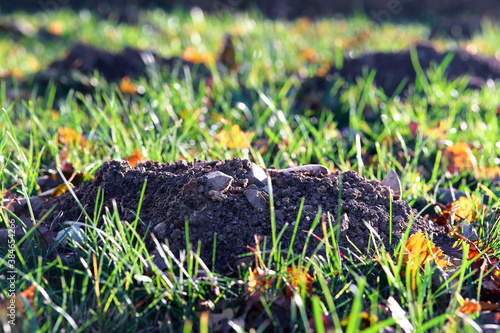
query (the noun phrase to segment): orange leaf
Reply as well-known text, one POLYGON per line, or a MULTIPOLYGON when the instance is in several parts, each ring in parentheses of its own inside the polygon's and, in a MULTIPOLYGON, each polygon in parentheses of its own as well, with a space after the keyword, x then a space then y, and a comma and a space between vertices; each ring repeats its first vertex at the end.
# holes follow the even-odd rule
POLYGON ((33 283, 31 286, 23 291, 16 295, 12 294, 7 300, 0 302, 0 321, 19 327, 19 331, 21 331, 21 324, 20 319, 27 319, 26 312, 30 309, 34 309, 35 286, 33 283), (26 304, 30 307, 26 308, 26 304))
POLYGON ((472 168, 477 164, 475 157, 471 149, 467 144, 463 143, 457 143, 449 147, 448 146, 442 155, 447 159, 448 163, 448 171, 452 173, 459 173, 472 168))
POLYGON ((56 36, 59 36, 63 34, 65 29, 63 23, 59 21, 53 21, 49 24, 48 31, 49 33, 56 36))
POLYGON ((466 315, 479 313, 481 310, 481 304, 474 299, 470 300, 465 298, 465 302, 459 307, 457 311, 462 313, 466 315))
POLYGON ((250 270, 248 278, 248 293, 252 293, 256 292, 261 294, 265 293, 268 288, 272 285, 273 279, 273 275, 277 272, 270 270, 265 267, 263 268, 257 267, 253 270, 250 270))
POLYGON ((493 179, 497 177, 500 177, 500 167, 496 166, 497 167, 489 167, 478 170, 476 177, 478 178, 493 179))
POLYGON ((286 294, 287 298, 291 298, 293 295, 293 290, 299 289, 305 288, 305 291, 311 294, 313 290, 312 289, 312 285, 313 279, 311 275, 307 271, 305 267, 287 267, 287 271, 286 280, 287 284, 286 287, 286 294))
MULTIPOLYGON (((443 267, 448 266, 448 261, 445 261, 446 257, 440 248, 434 246, 435 244, 428 241, 422 231, 420 229, 416 234, 412 235, 407 241, 403 255, 403 266, 409 267, 410 274, 411 274, 412 290, 416 290, 416 276, 418 271, 423 269, 426 262, 434 261, 438 266, 443 267)), ((405 272, 403 269, 403 275, 405 272)))
POLYGON ((210 64, 214 62, 215 62, 215 58, 212 54, 206 53, 199 53, 194 47, 190 46, 184 50, 184 51, 181 56, 182 59, 189 62, 194 63, 201 63, 210 64))
POLYGON ((131 82, 129 77, 127 76, 124 76, 119 84, 119 88, 121 92, 131 94, 136 94, 137 90, 137 88, 135 84, 131 82))
POLYGON ((304 49, 303 49, 300 54, 300 57, 311 63, 316 61, 318 57, 317 56, 316 52, 313 48, 309 47, 308 47, 304 49))
POLYGON ((125 158, 125 160, 129 162, 132 167, 136 166, 136 165, 145 161, 145 160, 139 150, 139 149, 136 148, 133 155, 125 158))
POLYGON ((230 132, 223 128, 215 137, 218 142, 223 144, 227 146, 227 148, 231 149, 238 148, 244 148, 248 147, 249 143, 253 137, 254 133, 242 131, 238 125, 233 125, 230 130, 230 132))
POLYGON ((70 144, 77 145, 83 147, 87 146, 87 140, 83 135, 79 133, 75 130, 67 127, 59 127, 58 130, 58 143, 65 145, 72 145, 70 144))

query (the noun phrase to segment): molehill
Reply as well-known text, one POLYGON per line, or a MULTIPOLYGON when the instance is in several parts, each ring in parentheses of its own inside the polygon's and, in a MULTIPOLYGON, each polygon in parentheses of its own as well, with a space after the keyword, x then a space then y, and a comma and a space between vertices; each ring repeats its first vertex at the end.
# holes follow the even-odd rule
MULTIPOLYGON (((233 159, 228 161, 159 163, 150 161, 133 167, 126 161, 113 161, 104 163, 96 173, 95 179, 75 189, 76 195, 91 217, 94 213, 95 202, 99 187, 104 193, 104 206, 112 210, 114 199, 122 221, 134 221, 143 185, 147 179, 137 230, 144 239, 149 250, 154 251, 155 245, 151 237, 151 231, 161 241, 167 240, 173 253, 178 255, 180 250, 185 249, 185 221, 188 221, 190 243, 196 244, 201 240, 201 257, 209 266, 212 261, 213 241, 216 232, 216 247, 215 270, 223 274, 234 272, 242 254, 248 253, 247 245, 254 246, 254 235, 266 237, 268 246, 272 241, 269 192, 265 170, 247 160, 233 159)), ((302 199, 305 200, 293 247, 294 253, 301 253, 304 247, 308 231, 311 227, 321 205, 322 213, 331 214, 333 226, 337 226, 340 215, 339 242, 341 252, 367 250, 370 234, 365 222, 372 226, 387 246, 392 230, 392 247, 397 242, 416 213, 408 204, 396 197, 391 201, 390 189, 375 180, 368 180, 353 171, 328 173, 321 170, 269 170, 274 200, 276 228, 279 232, 288 223, 282 238, 282 249, 288 249, 293 233, 302 199), (389 221, 392 208, 392 225, 389 221), (339 198, 339 184, 341 184, 341 193, 339 198)), ((63 221, 82 221, 83 215, 71 194, 67 192, 61 196, 54 198, 45 204, 41 216, 53 205, 57 207, 46 220, 56 232, 64 227, 63 221), (52 222, 61 211, 63 217, 56 219, 62 223, 54 227, 52 222)), ((438 231, 428 220, 416 217, 411 227, 412 233, 421 228, 432 234, 438 231)), ((313 236, 305 252, 311 254, 319 243, 313 236)), ((323 238, 320 222, 313 233, 323 238)))

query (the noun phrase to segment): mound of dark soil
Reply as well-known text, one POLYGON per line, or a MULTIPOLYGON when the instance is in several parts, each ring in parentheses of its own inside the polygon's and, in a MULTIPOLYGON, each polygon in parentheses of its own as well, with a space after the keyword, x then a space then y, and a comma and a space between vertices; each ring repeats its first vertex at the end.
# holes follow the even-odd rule
POLYGON ((93 81, 94 73, 98 72, 100 77, 105 78, 108 82, 119 81, 125 77, 133 78, 144 77, 149 78, 151 73, 168 72, 169 76, 183 78, 187 69, 191 74, 196 88, 200 80, 211 78, 211 71, 203 64, 189 62, 178 57, 164 58, 151 51, 145 51, 127 47, 121 52, 117 53, 85 44, 75 44, 64 59, 53 62, 47 69, 33 75, 28 81, 33 83, 40 87, 39 91, 44 92, 50 81, 58 87, 58 95, 65 97, 70 89, 86 93, 92 93, 98 83, 93 81))
POLYGON ((188 66, 191 71, 196 67, 198 71, 206 76, 210 76, 210 71, 204 64, 195 64, 183 60, 177 57, 169 58, 163 58, 152 52, 143 51, 129 47, 125 48, 121 53, 115 53, 86 44, 76 44, 70 51, 65 59, 52 63, 49 68, 61 71, 66 71, 77 70, 86 75, 93 75, 96 70, 109 81, 114 81, 119 80, 126 76, 133 78, 146 74, 147 66, 152 66, 156 68, 168 67, 170 69, 177 67, 188 66))
MULTIPOLYGON (((320 111, 324 109, 336 112, 337 120, 342 124, 346 123, 347 112, 340 110, 339 94, 340 90, 336 82, 339 77, 351 81, 361 78, 372 70, 376 71, 374 82, 377 86, 383 89, 387 96, 392 96, 396 93, 404 97, 414 86, 417 75, 411 57, 411 50, 406 50, 401 52, 391 53, 380 52, 374 53, 368 53, 356 58, 344 58, 342 69, 333 64, 325 77, 313 77, 305 80, 297 93, 292 110, 298 113, 308 110, 320 111), (400 87, 403 81, 407 83, 400 87)), ((420 45, 415 48, 419 63, 424 72, 428 71, 432 64, 439 66, 448 55, 453 54, 453 58, 443 73, 447 79, 452 80, 466 76, 470 77, 468 88, 473 89, 479 89, 486 84, 487 79, 500 80, 500 61, 494 58, 470 54, 461 49, 445 52, 439 52, 431 46, 420 45)))
MULTIPOLYGON (((158 239, 168 241, 173 252, 177 255, 181 249, 185 249, 185 221, 188 220, 190 243, 202 242, 201 256, 206 263, 211 263, 214 233, 217 233, 216 260, 216 272, 227 273, 234 269, 238 260, 237 256, 248 252, 246 245, 254 246, 254 235, 266 236, 269 245, 272 241, 272 232, 268 192, 262 169, 247 160, 235 159, 226 161, 188 163, 183 161, 167 164, 148 162, 132 168, 127 161, 114 161, 105 163, 97 172, 94 180, 74 190, 89 215, 93 215, 98 188, 104 190, 104 205, 112 210, 112 202, 116 201, 120 217, 125 221, 134 221, 140 195, 145 179, 147 184, 140 214, 142 222, 137 231, 144 236, 149 250, 155 249, 149 233, 153 232, 158 239)), ((306 200, 293 247, 295 253, 302 253, 307 235, 305 231, 311 228, 319 206, 331 215, 336 226, 339 203, 339 182, 342 181, 340 208, 340 245, 343 250, 357 248, 366 253, 370 232, 363 221, 368 222, 388 245, 390 230, 389 216, 390 206, 390 190, 375 180, 367 180, 353 171, 328 174, 301 172, 282 172, 269 170, 273 185, 276 225, 278 232, 288 223, 288 227, 283 235, 281 249, 288 249, 302 198, 306 200)), ((60 221, 76 221, 83 218, 81 212, 70 193, 65 193, 60 197, 54 198, 45 206, 45 210, 56 204, 56 209, 48 219, 49 224, 61 210, 63 215, 60 221)), ((403 201, 395 199, 392 203, 392 240, 396 242, 406 229, 414 211, 403 201)), ((413 232, 421 227, 431 233, 436 231, 427 220, 417 218, 412 227, 413 232)), ((312 253, 318 241, 312 239, 307 252, 312 253)), ((320 222, 314 233, 319 236, 323 235, 320 222)))

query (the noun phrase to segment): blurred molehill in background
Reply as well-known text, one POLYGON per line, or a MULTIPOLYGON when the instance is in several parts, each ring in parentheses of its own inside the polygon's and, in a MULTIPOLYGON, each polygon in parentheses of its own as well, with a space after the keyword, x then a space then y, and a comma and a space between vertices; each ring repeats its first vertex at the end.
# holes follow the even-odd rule
POLYGON ((290 19, 306 16, 311 18, 342 15, 363 12, 370 16, 376 21, 395 21, 407 19, 428 19, 438 16, 462 16, 475 15, 497 17, 500 13, 500 2, 496 0, 419 0, 356 0, 352 1, 338 0, 311 0, 307 1, 299 0, 157 0, 109 0, 105 2, 98 0, 79 1, 75 0, 16 0, 16 1, 0 1, 0 12, 25 11, 39 11, 56 10, 69 7, 75 9, 95 9, 102 12, 108 12, 121 8, 133 9, 138 8, 162 8, 166 9, 198 7, 207 12, 224 11, 235 11, 257 9, 269 18, 286 18, 290 19))

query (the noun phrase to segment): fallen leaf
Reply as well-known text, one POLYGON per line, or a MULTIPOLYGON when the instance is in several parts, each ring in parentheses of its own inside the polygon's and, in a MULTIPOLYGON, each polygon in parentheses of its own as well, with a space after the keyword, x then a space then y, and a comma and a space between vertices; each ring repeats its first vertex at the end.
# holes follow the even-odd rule
POLYGON ((470 300, 465 298, 465 302, 456 310, 459 312, 466 315, 479 313, 481 310, 481 304, 474 299, 470 300))
MULTIPOLYGON (((361 320, 360 324, 358 328, 362 330, 370 327, 375 324, 379 321, 378 316, 363 311, 355 316, 360 316, 361 320)), ((347 315, 344 319, 342 319, 340 323, 343 327, 347 327, 349 323, 349 320, 351 315, 347 315)))
POLYGON ((60 196, 68 190, 68 188, 74 188, 74 185, 70 183, 67 184, 63 184, 59 185, 55 188, 54 188, 50 194, 50 196, 54 197, 58 197, 60 196))
POLYGON ((60 21, 52 21, 49 25, 48 29, 47 29, 49 33, 55 36, 59 36, 63 34, 65 29, 63 23, 60 21))
POLYGON ((481 305, 481 311, 488 311, 495 310, 499 308, 499 304, 497 303, 494 304, 488 301, 489 302, 484 302, 482 301, 478 303, 481 305))
POLYGON ((480 169, 478 171, 475 177, 480 179, 482 178, 490 180, 500 176, 500 167, 496 166, 497 167, 488 167, 480 169))
POLYGON ((134 155, 126 157, 125 160, 129 162, 132 167, 136 166, 136 165, 145 161, 145 160, 140 151, 137 147, 134 151, 134 155))
POLYGON ((307 271, 306 267, 287 267, 287 274, 285 275, 286 289, 286 294, 287 298, 292 298, 296 290, 299 294, 303 288, 309 294, 311 294, 313 290, 312 287, 313 278, 307 271))
POLYGON ((453 174, 464 172, 466 170, 474 168, 477 164, 476 159, 471 149, 467 144, 463 143, 456 143, 446 148, 443 155, 446 159, 448 163, 448 171, 453 174))
POLYGON ((83 135, 79 133, 75 130, 71 128, 65 127, 59 127, 58 130, 58 143, 68 146, 71 145, 86 147, 87 143, 87 140, 83 135))
POLYGON ((119 84, 119 88, 122 93, 132 94, 136 94, 137 92, 137 86, 133 83, 131 82, 129 77, 127 76, 124 76, 119 84))
POLYGON ((455 214, 462 219, 472 222, 476 221, 477 217, 477 213, 481 211, 486 209, 486 206, 481 204, 481 202, 476 197, 472 196, 469 198, 461 196, 456 202, 450 203, 451 207, 456 207, 455 214))
MULTIPOLYGON (((424 269, 425 263, 433 261, 440 267, 446 267, 448 264, 447 258, 439 247, 435 247, 435 244, 427 240, 421 229, 417 233, 410 236, 405 246, 402 264, 409 269, 411 276, 412 291, 416 289, 416 280, 417 272, 424 269)), ((406 270, 403 270, 402 273, 405 274, 406 270)))
POLYGON ((307 47, 300 52, 300 57, 310 63, 315 62, 318 58, 316 51, 312 48, 311 47, 307 47))
POLYGON ((219 62, 227 69, 231 71, 237 70, 238 66, 235 59, 235 50, 234 45, 232 41, 232 37, 229 33, 225 36, 223 50, 220 55, 219 58, 219 62))
POLYGON ((221 143, 227 146, 227 148, 232 149, 244 148, 248 147, 251 140, 255 133, 242 131, 239 126, 236 124, 231 127, 230 131, 227 131, 224 127, 220 132, 216 134, 216 140, 221 143))
POLYGON ((381 182, 380 184, 388 187, 392 191, 393 195, 397 199, 401 198, 402 190, 400 179, 395 171, 391 169, 381 182))
POLYGON ((35 310, 34 300, 35 296, 35 286, 33 283, 30 287, 21 292, 17 294, 13 295, 4 301, 0 301, 0 319, 3 323, 7 323, 11 325, 16 327, 18 331, 22 331, 22 320, 27 320, 27 311, 31 309, 35 310))
POLYGON ((274 276, 276 272, 272 270, 265 268, 257 267, 250 271, 248 276, 248 280, 247 289, 250 294, 258 293, 259 294, 265 294, 273 282, 274 276))
POLYGON ((215 62, 215 58, 212 54, 206 53, 199 53, 194 47, 190 46, 183 51, 183 52, 181 56, 182 59, 189 62, 194 63, 199 63, 210 64, 215 62))

